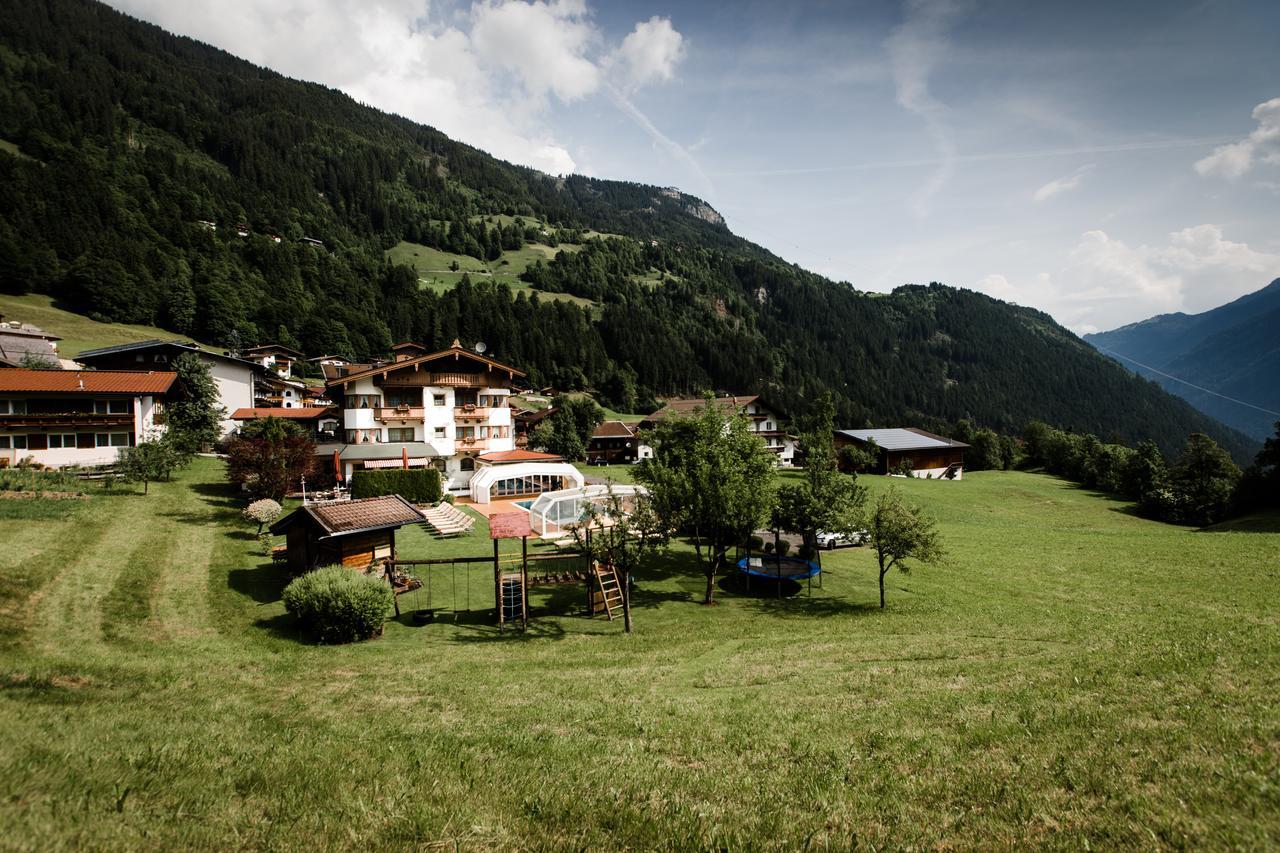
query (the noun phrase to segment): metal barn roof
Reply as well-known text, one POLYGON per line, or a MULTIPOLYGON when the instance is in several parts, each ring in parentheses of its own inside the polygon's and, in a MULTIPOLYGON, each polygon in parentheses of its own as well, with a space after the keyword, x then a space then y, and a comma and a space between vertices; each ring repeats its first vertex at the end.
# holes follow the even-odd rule
POLYGON ((930 449, 948 447, 968 447, 966 444, 920 430, 908 428, 887 428, 877 429, 839 430, 839 434, 864 442, 873 441, 879 447, 886 450, 895 451, 930 449))

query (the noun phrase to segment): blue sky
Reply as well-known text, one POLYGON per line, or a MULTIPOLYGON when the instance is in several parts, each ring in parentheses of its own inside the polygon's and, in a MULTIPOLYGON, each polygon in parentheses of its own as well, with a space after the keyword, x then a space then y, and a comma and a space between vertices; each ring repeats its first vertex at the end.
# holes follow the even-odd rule
POLYGON ((120 9, 295 76, 336 86, 364 101, 424 122, 499 156, 545 169, 676 186, 706 199, 724 214, 733 230, 808 268, 870 291, 934 279, 1043 309, 1077 331, 1104 329, 1166 311, 1200 311, 1260 288, 1280 273, 1280 51, 1280 2, 1051 2, 679 3, 496 0, 441 4, 411 0, 206 3, 112 0, 120 9))

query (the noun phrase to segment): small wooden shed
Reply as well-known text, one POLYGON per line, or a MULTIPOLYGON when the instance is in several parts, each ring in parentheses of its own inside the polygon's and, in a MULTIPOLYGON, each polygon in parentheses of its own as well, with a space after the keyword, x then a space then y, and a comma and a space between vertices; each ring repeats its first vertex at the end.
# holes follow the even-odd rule
POLYGON ((300 508, 271 526, 272 534, 285 534, 287 538, 287 562, 291 573, 302 573, 324 565, 338 564, 363 570, 377 560, 393 558, 395 550, 395 531, 404 524, 420 523, 425 519, 420 511, 398 494, 362 499, 309 504, 300 508))

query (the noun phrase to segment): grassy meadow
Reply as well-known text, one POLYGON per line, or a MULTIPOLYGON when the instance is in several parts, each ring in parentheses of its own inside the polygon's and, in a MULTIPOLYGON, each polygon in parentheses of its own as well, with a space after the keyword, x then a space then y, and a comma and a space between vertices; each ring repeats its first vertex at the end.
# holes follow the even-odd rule
MULTIPOLYGON (((70 359, 84 350, 154 339, 170 340, 188 337, 153 326, 99 322, 82 315, 55 307, 52 297, 42 294, 10 295, 0 293, 0 312, 7 320, 31 323, 62 338, 58 343, 59 356, 70 359)), ((216 349, 204 344, 200 344, 207 349, 216 349)))
POLYGON ((540 298, 572 302, 581 306, 594 306, 592 300, 570 294, 537 290, 521 279, 520 275, 536 260, 548 261, 561 251, 579 251, 580 245, 564 244, 556 248, 540 244, 529 244, 517 250, 506 250, 497 261, 486 262, 470 256, 451 253, 414 243, 403 241, 387 251, 387 256, 393 263, 411 266, 418 272, 420 287, 440 293, 450 290, 467 274, 474 281, 490 281, 507 285, 513 292, 524 291, 531 295, 537 293, 540 298), (451 268, 454 263, 459 267, 456 271, 451 268))
MULTIPOLYGON (((824 587, 790 600, 723 593, 719 608, 699 607, 701 585, 683 545, 653 561, 638 580, 635 633, 578 615, 581 588, 552 588, 534 601, 541 610, 527 634, 500 635, 484 614, 463 612, 424 626, 392 621, 377 641, 345 647, 316 647, 300 640, 278 599, 286 577, 263 558, 215 459, 200 459, 172 483, 153 484, 150 495, 91 486, 87 501, 0 501, 0 768, 0 845, 7 849, 230 847, 670 848, 960 846, 1273 848, 1280 843, 1280 548, 1276 516, 1260 516, 1216 533, 1169 527, 1135 517, 1122 504, 1045 475, 977 472, 961 482, 866 479, 874 491, 895 483, 938 517, 949 553, 947 564, 889 577, 888 609, 878 609, 873 559, 865 547, 826 553, 824 587)), ((449 542, 406 528, 398 540, 402 557, 486 554, 490 546, 482 521, 471 534, 449 542)))

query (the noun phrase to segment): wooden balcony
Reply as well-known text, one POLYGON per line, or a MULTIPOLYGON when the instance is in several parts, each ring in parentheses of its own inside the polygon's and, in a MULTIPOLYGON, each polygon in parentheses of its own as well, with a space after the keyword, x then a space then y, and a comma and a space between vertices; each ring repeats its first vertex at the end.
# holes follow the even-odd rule
POLYGON ((455 448, 460 451, 473 450, 487 450, 489 445, 489 439, 485 438, 467 437, 455 438, 455 448))
POLYGON ((464 422, 485 422, 489 421, 494 410, 492 407, 482 407, 474 405, 454 406, 454 415, 455 421, 464 422))
POLYGON ((0 415, 0 428, 42 427, 111 426, 131 426, 135 420, 133 414, 112 414, 88 412, 64 412, 60 413, 42 413, 8 414, 0 415))
POLYGON ((512 380, 504 373, 441 372, 422 370, 415 371, 401 370, 394 375, 375 376, 373 381, 376 386, 387 388, 403 387, 407 388, 428 386, 434 387, 475 388, 508 388, 512 380))
POLYGON ((422 420, 425 416, 425 407, 403 406, 374 408, 374 418, 380 422, 411 420, 422 420))

